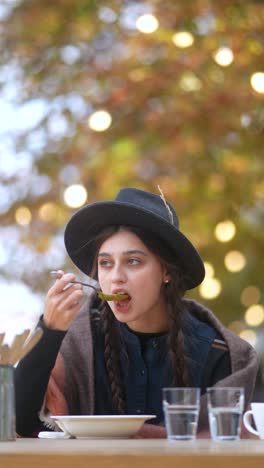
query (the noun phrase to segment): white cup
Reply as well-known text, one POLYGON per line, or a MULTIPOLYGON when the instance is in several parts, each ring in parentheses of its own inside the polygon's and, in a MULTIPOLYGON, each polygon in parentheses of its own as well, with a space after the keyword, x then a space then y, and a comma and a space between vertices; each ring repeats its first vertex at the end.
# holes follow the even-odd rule
POLYGON ((251 403, 251 410, 246 411, 244 414, 243 418, 243 422, 247 430, 253 434, 258 436, 260 439, 264 440, 264 403, 259 403, 254 402, 256 403, 251 403), (255 423, 256 429, 253 428, 251 424, 252 420, 252 416, 253 418, 255 423))

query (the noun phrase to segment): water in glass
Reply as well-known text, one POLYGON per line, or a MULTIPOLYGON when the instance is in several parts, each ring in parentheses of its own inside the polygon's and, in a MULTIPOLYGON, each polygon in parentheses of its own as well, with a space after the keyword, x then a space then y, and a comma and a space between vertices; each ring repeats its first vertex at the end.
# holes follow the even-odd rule
POLYGON ((214 440, 236 440, 240 438, 241 417, 241 411, 240 409, 224 407, 218 407, 214 408, 211 408, 209 412, 209 419, 211 435, 214 440))
POLYGON ((197 430, 199 407, 195 405, 166 405, 165 403, 164 408, 168 438, 168 439, 173 440, 186 440, 195 439, 197 430))

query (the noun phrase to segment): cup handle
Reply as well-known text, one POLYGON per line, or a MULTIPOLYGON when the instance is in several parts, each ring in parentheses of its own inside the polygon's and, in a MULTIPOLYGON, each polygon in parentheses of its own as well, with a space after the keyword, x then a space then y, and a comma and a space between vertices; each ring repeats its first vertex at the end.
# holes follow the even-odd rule
POLYGON ((245 426, 247 430, 255 435, 259 436, 259 433, 251 426, 250 422, 252 414, 253 414, 252 410, 249 410, 245 412, 243 416, 243 421, 245 426))

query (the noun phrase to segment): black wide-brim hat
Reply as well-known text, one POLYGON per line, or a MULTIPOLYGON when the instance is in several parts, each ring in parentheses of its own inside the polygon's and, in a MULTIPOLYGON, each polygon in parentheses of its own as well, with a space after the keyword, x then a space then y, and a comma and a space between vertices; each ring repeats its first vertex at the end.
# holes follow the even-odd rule
POLYGON ((203 281, 205 273, 203 261, 192 244, 179 229, 179 223, 177 215, 171 204, 159 195, 133 188, 123 188, 113 201, 96 202, 85 206, 78 210, 71 218, 66 226, 64 238, 67 252, 74 263, 80 270, 89 276, 93 265, 96 253, 95 239, 102 229, 111 225, 127 225, 139 227, 151 232, 165 242, 172 252, 172 260, 178 263, 185 277, 186 288, 191 289, 197 286, 203 281))

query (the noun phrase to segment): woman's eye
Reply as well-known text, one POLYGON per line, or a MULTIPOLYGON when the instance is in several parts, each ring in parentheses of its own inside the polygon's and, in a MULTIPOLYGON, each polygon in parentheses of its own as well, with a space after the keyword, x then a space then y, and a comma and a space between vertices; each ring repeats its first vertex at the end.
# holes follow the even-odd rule
POLYGON ((132 265, 136 265, 140 263, 140 260, 135 258, 130 258, 128 261, 128 263, 132 265))
POLYGON ((99 262, 99 266, 103 268, 105 268, 110 267, 112 263, 108 260, 100 260, 99 262))

